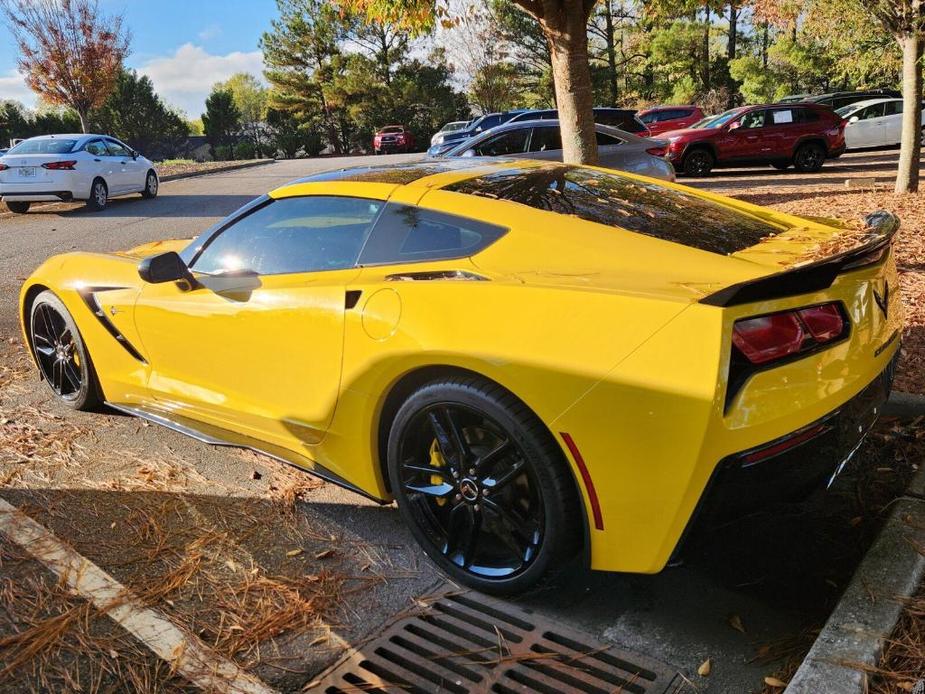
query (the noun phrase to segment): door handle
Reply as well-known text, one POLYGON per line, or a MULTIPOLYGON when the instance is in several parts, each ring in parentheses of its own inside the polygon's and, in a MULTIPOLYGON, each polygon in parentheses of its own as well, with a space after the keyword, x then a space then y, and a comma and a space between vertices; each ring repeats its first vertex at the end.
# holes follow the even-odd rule
POLYGON ((95 162, 99 163, 100 161, 101 163, 101 159, 97 158, 95 158, 94 161, 95 162))

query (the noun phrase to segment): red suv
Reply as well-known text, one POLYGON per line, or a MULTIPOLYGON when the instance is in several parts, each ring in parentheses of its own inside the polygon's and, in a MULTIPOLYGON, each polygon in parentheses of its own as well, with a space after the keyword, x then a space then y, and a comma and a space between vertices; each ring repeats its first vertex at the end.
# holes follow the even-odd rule
POLYGON ((637 117, 646 125, 651 135, 657 135, 670 130, 687 128, 704 118, 703 112, 698 106, 689 105, 687 106, 657 106, 643 110, 637 113, 637 117))
POLYGON ((669 131, 661 136, 669 141, 667 156, 678 171, 691 176, 705 176, 715 167, 728 167, 769 164, 783 171, 792 164, 799 171, 807 173, 819 171, 826 159, 839 157, 845 150, 844 128, 846 122, 829 108, 812 104, 773 104, 733 109, 688 129, 669 131))
POLYGON ((376 155, 386 152, 409 152, 414 150, 415 146, 415 139, 412 133, 404 125, 390 125, 382 128, 375 133, 373 140, 373 144, 374 150, 376 155))

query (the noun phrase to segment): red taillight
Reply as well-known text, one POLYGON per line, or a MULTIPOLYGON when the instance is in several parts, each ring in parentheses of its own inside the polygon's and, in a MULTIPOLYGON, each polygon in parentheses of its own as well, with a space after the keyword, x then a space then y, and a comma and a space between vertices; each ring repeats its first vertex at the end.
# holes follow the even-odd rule
POLYGON ((42 168, 53 170, 74 170, 76 164, 76 160, 66 160, 68 161, 49 162, 41 164, 42 168))
POLYGON ((845 334, 846 322, 842 310, 837 302, 822 305, 739 320, 734 323, 732 339, 733 343, 752 364, 766 364, 841 338, 845 334))
POLYGON ((823 305, 800 310, 798 315, 809 332, 816 341, 822 343, 830 341, 840 336, 844 330, 844 322, 841 312, 836 304, 823 305))
POLYGON ((664 157, 667 152, 667 148, 663 147, 654 147, 646 149, 646 152, 653 156, 660 157, 664 157))
POLYGON ((803 327, 794 313, 780 313, 761 317, 737 321, 733 330, 733 342, 752 363, 761 364, 788 356, 799 351, 805 338, 803 327))
POLYGON ((0 171, 8 170, 10 167, 7 165, 0 163, 0 171))

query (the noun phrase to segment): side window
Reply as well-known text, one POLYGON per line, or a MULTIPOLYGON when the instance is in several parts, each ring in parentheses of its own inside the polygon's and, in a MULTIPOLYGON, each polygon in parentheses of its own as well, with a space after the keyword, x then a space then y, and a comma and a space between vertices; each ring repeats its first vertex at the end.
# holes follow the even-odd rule
POLYGON ((360 258, 360 265, 397 264, 433 260, 468 257, 482 250, 505 234, 508 229, 479 221, 413 206, 391 203, 386 207, 372 232, 360 258))
POLYGON ((792 109, 777 109, 769 112, 770 116, 768 124, 770 126, 776 126, 793 124, 796 120, 792 109))
POLYGON ((807 123, 818 122, 820 119, 820 114, 815 110, 808 108, 799 108, 794 110, 795 120, 799 123, 807 123))
POLYGON ((239 270, 247 270, 266 275, 342 269, 354 266, 371 227, 382 206, 383 202, 359 198, 324 196, 307 196, 274 200, 245 215, 208 242, 192 265, 194 271, 210 274, 239 270))
POLYGON ((741 128, 746 129, 759 128, 764 127, 766 110, 757 110, 745 114, 741 119, 741 128))
POLYGON ((866 120, 880 117, 884 115, 884 104, 874 104, 863 109, 858 115, 859 120, 866 120))
POLYGON ((543 127, 541 128, 534 128, 531 138, 529 152, 544 152, 562 149, 560 132, 558 127, 543 127))
POLYGON ((108 151, 102 140, 94 140, 85 145, 85 151, 94 156, 108 156, 108 151))
POLYGON ((623 140, 614 136, 600 132, 596 132, 596 142, 598 146, 606 146, 619 145, 623 143, 623 140))
POLYGON ((890 101, 885 104, 885 114, 886 116, 901 114, 903 111, 903 101, 899 100, 894 101, 890 101))
POLYGON ((117 157, 129 157, 131 155, 128 149, 116 141, 107 139, 106 144, 110 156, 117 157))
POLYGON ((481 156, 499 156, 522 153, 526 151, 528 136, 531 128, 527 127, 502 133, 490 138, 481 144, 475 147, 476 153, 481 156))

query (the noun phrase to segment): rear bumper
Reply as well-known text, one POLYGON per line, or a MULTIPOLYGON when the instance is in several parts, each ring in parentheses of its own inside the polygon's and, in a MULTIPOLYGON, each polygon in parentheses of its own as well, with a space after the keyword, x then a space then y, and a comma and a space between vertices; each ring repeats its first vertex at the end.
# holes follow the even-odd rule
POLYGON ((727 457, 720 462, 709 483, 692 522, 703 523, 724 522, 775 503, 803 501, 814 491, 830 484, 858 449, 877 420, 890 393, 899 353, 899 349, 885 369, 857 395, 832 412, 806 426, 770 442, 727 457))
POLYGON ((31 191, 27 192, 4 192, 0 193, 0 200, 7 201, 38 202, 43 201, 70 201, 74 199, 73 191, 31 191))

